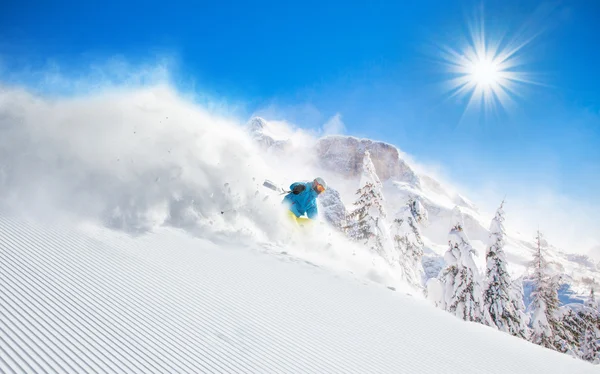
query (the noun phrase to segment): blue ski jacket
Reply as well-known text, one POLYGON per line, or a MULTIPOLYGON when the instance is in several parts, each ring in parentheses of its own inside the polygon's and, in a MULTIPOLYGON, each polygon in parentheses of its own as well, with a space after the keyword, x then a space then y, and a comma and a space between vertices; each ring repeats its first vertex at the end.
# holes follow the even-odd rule
POLYGON ((316 219, 318 215, 317 200, 318 193, 312 188, 312 182, 295 182, 290 187, 291 192, 285 196, 282 202, 286 207, 298 217, 302 216, 306 213, 308 218, 312 219, 316 219))

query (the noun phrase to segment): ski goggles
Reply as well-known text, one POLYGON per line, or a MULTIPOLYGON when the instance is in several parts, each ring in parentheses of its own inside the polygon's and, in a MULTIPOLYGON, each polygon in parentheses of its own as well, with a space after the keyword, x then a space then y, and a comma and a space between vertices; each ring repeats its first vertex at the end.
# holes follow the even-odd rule
POLYGON ((313 185, 314 190, 319 194, 325 191, 326 189, 325 187, 317 182, 314 182, 313 185))

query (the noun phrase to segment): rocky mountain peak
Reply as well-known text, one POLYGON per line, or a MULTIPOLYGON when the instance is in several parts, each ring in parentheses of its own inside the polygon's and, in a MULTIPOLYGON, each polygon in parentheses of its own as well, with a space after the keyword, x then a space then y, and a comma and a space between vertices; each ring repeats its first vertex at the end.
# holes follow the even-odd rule
POLYGON ((365 151, 369 151, 371 158, 376 170, 377 175, 382 182, 392 179, 392 180, 406 182, 414 186, 420 186, 420 180, 415 172, 400 156, 399 150, 394 146, 387 143, 365 139, 358 139, 353 137, 335 135, 337 136, 329 136, 319 139, 316 146, 321 166, 327 169, 340 173, 344 176, 350 178, 360 176, 365 151))
POLYGON ((266 120, 260 117, 254 117, 247 123, 247 128, 250 133, 262 133, 267 124, 266 120))

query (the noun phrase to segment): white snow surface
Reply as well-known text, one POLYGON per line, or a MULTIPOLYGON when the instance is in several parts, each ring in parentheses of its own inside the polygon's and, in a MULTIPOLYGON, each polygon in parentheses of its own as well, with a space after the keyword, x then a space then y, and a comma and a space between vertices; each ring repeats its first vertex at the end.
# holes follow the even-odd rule
POLYGON ((45 223, 4 212, 0 214, 0 373, 85 373, 195 373, 208 372, 231 373, 412 373, 591 373, 597 370, 594 366, 475 323, 464 322, 424 301, 342 273, 337 273, 252 242, 217 242, 192 236, 183 230, 165 227, 137 236, 85 223, 45 223))

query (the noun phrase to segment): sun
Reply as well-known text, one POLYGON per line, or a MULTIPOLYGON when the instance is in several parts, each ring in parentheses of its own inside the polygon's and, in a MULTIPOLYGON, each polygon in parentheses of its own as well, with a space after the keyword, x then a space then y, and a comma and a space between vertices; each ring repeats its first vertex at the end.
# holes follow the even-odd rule
POLYGON ((473 63, 470 67, 470 74, 469 79, 477 85, 487 89, 492 88, 496 88, 500 77, 498 65, 493 61, 489 59, 483 59, 473 63))
POLYGON ((439 50, 441 60, 450 76, 446 82, 446 91, 450 97, 466 98, 466 106, 464 112, 473 109, 483 113, 495 112, 499 109, 504 109, 515 103, 515 98, 522 96, 520 91, 526 84, 540 84, 533 80, 531 72, 523 71, 523 50, 534 38, 521 34, 517 34, 511 39, 496 37, 486 34, 482 16, 469 23, 468 33, 464 34, 463 42, 456 46, 440 45, 439 50))

